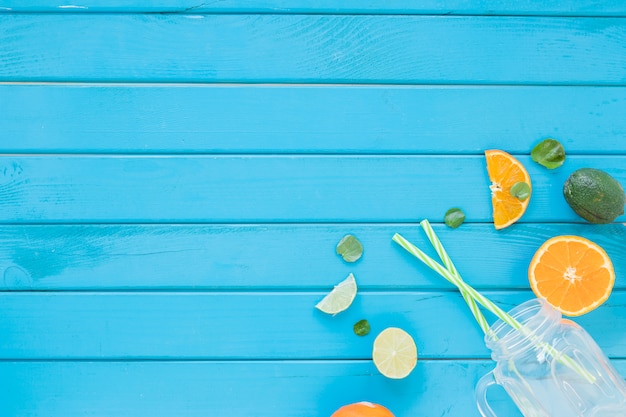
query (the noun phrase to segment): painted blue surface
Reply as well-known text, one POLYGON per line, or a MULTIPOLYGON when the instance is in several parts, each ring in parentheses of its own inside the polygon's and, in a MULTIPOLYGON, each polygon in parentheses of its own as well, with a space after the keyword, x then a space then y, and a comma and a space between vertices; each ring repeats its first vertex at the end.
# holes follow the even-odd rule
POLYGON ((505 140, 507 152, 526 155, 532 146, 541 139, 552 137, 562 142, 570 154, 626 154, 626 87, 484 86, 370 86, 356 85, 322 86, 167 84, 150 85, 108 84, 0 85, 0 124, 7 140, 0 142, 0 153, 257 153, 426 154, 482 154, 484 150, 501 146, 505 140))
MULTIPOLYGON (((421 233, 417 224, 310 224, 292 223, 288 224, 270 224, 62 225, 25 225, 0 227, 0 239, 8 243, 0 248, 0 267, 4 272, 0 285, 1 289, 22 290, 173 290, 203 290, 270 289, 280 291, 302 288, 323 291, 335 284, 339 277, 354 271, 361 289, 374 290, 435 290, 447 284, 390 242, 390 237, 397 232, 410 238, 432 256, 436 256, 421 233), (339 239, 348 233, 354 233, 363 244, 367 255, 353 266, 340 262, 334 248, 339 239)), ((454 231, 441 224, 433 225, 462 273, 476 288, 495 289, 527 289, 527 270, 532 255, 543 242, 555 235, 574 234, 585 237, 601 245, 613 259, 617 275, 616 288, 626 289, 626 281, 620 278, 626 274, 626 229, 620 224, 611 225, 527 223, 502 231, 496 231, 491 224, 467 224, 454 231), (468 251, 477 242, 481 242, 482 251, 468 251)))
POLYGON ((409 0, 347 0, 339 2, 332 0, 222 0, 218 2, 202 2, 190 0, 94 0, 75 2, 52 0, 33 0, 26 3, 18 0, 3 0, 0 12, 8 11, 85 13, 96 12, 161 12, 194 13, 304 13, 353 14, 357 13, 370 14, 446 14, 509 15, 554 15, 577 16, 626 16, 626 6, 621 0, 572 0, 560 1, 526 0, 513 3, 504 0, 424 0, 417 2, 409 0))
MULTIPOLYGON (((491 221, 492 209, 484 156, 472 155, 383 156, 379 155, 245 155, 157 156, 75 155, 25 156, 0 156, 0 184, 7 197, 0 202, 0 219, 16 223, 64 223, 69 222, 94 223, 159 223, 316 222, 414 222, 423 218, 440 219, 449 207, 462 205, 469 221, 482 223, 491 221)), ((531 161, 528 155, 518 157, 528 167, 534 190, 531 203, 522 222, 583 222, 566 203, 561 190, 571 171, 587 166, 602 168, 621 182, 626 182, 626 155, 570 156, 561 170, 549 171, 531 161)), ((626 220, 626 216, 619 216, 618 221, 626 220)))
MULTIPOLYGON (((602 168, 626 185, 626 8, 621 1, 520 2, 455 0, 443 2, 229 0, 213 3, 129 0, 72 2, 0 2, 0 404, 0 417, 167 416, 327 416, 344 403, 366 400, 383 403, 398 416, 478 417, 472 393, 476 381, 493 366, 479 330, 457 291, 390 241, 397 231, 433 254, 416 222, 429 218, 465 278, 506 310, 532 297, 526 272, 533 253, 549 237, 566 234, 585 236, 604 247, 616 266, 615 290, 605 305, 577 319, 626 376, 626 339, 621 325, 626 317, 626 216, 606 226, 585 224, 565 203, 561 190, 566 177, 580 166, 602 168), (519 223, 498 232, 493 227, 483 151, 500 148, 516 155, 527 167, 534 185, 529 209, 519 223), (402 326, 415 338, 421 360, 406 380, 392 381, 380 376, 370 359, 373 336, 386 326, 402 326), (352 271, 361 289, 352 307, 334 318, 312 308, 329 289, 352 271), (560 139, 569 154, 564 166, 551 172, 530 161, 529 150, 546 136, 560 139), (365 247, 363 259, 347 265, 335 253, 335 244, 348 232, 357 235, 365 247), (462 206, 469 220, 453 231, 441 222, 451 206, 462 206), (360 339, 351 332, 354 321, 369 319, 373 333, 360 339)), ((500 416, 520 416, 503 392, 492 392, 500 416)))
POLYGON ((0 44, 0 56, 5 57, 0 68, 0 81, 149 82, 227 82, 278 83, 459 84, 624 85, 626 81, 626 22, 620 18, 500 17, 469 16, 293 15, 239 14, 217 15, 139 14, 6 14, 0 16, 2 36, 7 41, 0 44))

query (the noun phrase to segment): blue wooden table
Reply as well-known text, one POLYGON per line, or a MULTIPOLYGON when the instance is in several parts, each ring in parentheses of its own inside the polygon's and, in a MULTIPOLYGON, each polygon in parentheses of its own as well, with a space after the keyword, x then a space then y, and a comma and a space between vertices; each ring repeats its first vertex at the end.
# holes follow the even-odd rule
MULTIPOLYGON (((477 417, 473 394, 475 382, 493 366, 478 327, 456 290, 390 240, 398 231, 432 254, 417 222, 428 217, 466 280, 506 309, 532 298, 526 273, 532 255, 545 239, 562 234, 583 235, 604 247, 614 262, 617 276, 614 293, 602 307, 578 319, 626 376, 626 229, 623 216, 611 225, 587 225, 566 204, 560 191, 568 174, 581 167, 602 168, 626 185, 626 2, 615 0, 524 1, 228 0, 201 3, 188 0, 33 0, 0 0, 0 381, 1 417, 328 416, 342 404, 364 400, 383 403, 398 416, 477 417), (533 179, 533 200, 521 221, 503 231, 494 230, 484 155, 485 149, 502 149, 517 156, 533 179), (421 356, 415 371, 403 381, 381 377, 370 359, 374 335, 388 326, 402 327, 414 337, 421 356), (351 272, 360 286, 356 301, 347 311, 332 318, 314 309, 315 303, 351 272), (562 142, 569 156, 564 166, 551 172, 529 160, 531 146, 550 136, 562 142), (356 264, 345 263, 335 253, 335 245, 347 232, 358 236, 366 251, 356 264), (455 231, 441 223, 446 209, 462 206, 468 221, 455 231), (373 326, 369 336, 356 337, 351 326, 364 317, 373 326)), ((492 400, 502 416, 520 416, 502 392, 494 391, 492 400)))

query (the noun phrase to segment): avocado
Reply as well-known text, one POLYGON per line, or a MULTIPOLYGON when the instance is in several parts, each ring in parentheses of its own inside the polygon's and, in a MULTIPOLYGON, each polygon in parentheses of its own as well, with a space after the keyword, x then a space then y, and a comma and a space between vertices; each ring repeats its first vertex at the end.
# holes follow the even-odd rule
POLYGON ((624 208, 626 201, 626 197, 623 189, 619 182, 607 173, 601 170, 592 168, 581 168, 572 173, 566 181, 563 188, 563 192, 565 199, 571 208, 579 215, 591 223, 601 224, 610 223, 624 213, 624 208))

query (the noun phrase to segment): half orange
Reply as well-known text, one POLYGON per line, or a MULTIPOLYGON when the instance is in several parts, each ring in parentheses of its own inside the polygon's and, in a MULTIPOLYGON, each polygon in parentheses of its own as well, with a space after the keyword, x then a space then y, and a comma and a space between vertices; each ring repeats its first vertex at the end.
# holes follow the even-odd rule
POLYGON ((491 182, 490 188, 491 192, 494 225, 496 229, 502 229, 511 225, 521 218, 526 210, 530 200, 530 195, 526 200, 521 200, 511 194, 511 188, 516 184, 520 182, 525 182, 532 192, 530 177, 524 166, 515 158, 506 152, 499 150, 488 150, 484 152, 486 157, 488 175, 491 182))
POLYGON ((546 241, 537 251, 532 260, 528 271, 530 286, 537 297, 545 299, 549 304, 567 316, 579 316, 595 309, 608 299, 614 285, 615 275, 612 263, 604 249, 588 239, 577 236, 557 236, 546 241))
POLYGON ((395 417, 388 409, 383 406, 364 401, 362 402, 346 405, 337 410, 331 417, 395 417))

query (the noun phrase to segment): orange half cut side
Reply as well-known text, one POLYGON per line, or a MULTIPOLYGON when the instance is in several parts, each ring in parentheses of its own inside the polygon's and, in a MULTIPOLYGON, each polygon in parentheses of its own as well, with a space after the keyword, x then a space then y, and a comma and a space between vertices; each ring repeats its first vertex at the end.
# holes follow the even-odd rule
POLYGON ((588 239, 577 236, 557 236, 546 241, 537 251, 531 261, 528 274, 531 288, 537 297, 544 299, 555 308, 568 316, 579 316, 595 309, 607 300, 611 293, 614 285, 615 277, 614 269, 611 261, 604 249, 588 239))
POLYGON ((511 225, 520 219, 527 209, 530 199, 530 195, 524 202, 511 194, 511 189, 517 182, 524 182, 528 184, 532 193, 532 187, 530 177, 524 166, 515 158, 506 152, 499 150, 487 150, 485 153, 491 193, 494 225, 496 229, 502 229, 511 225))

